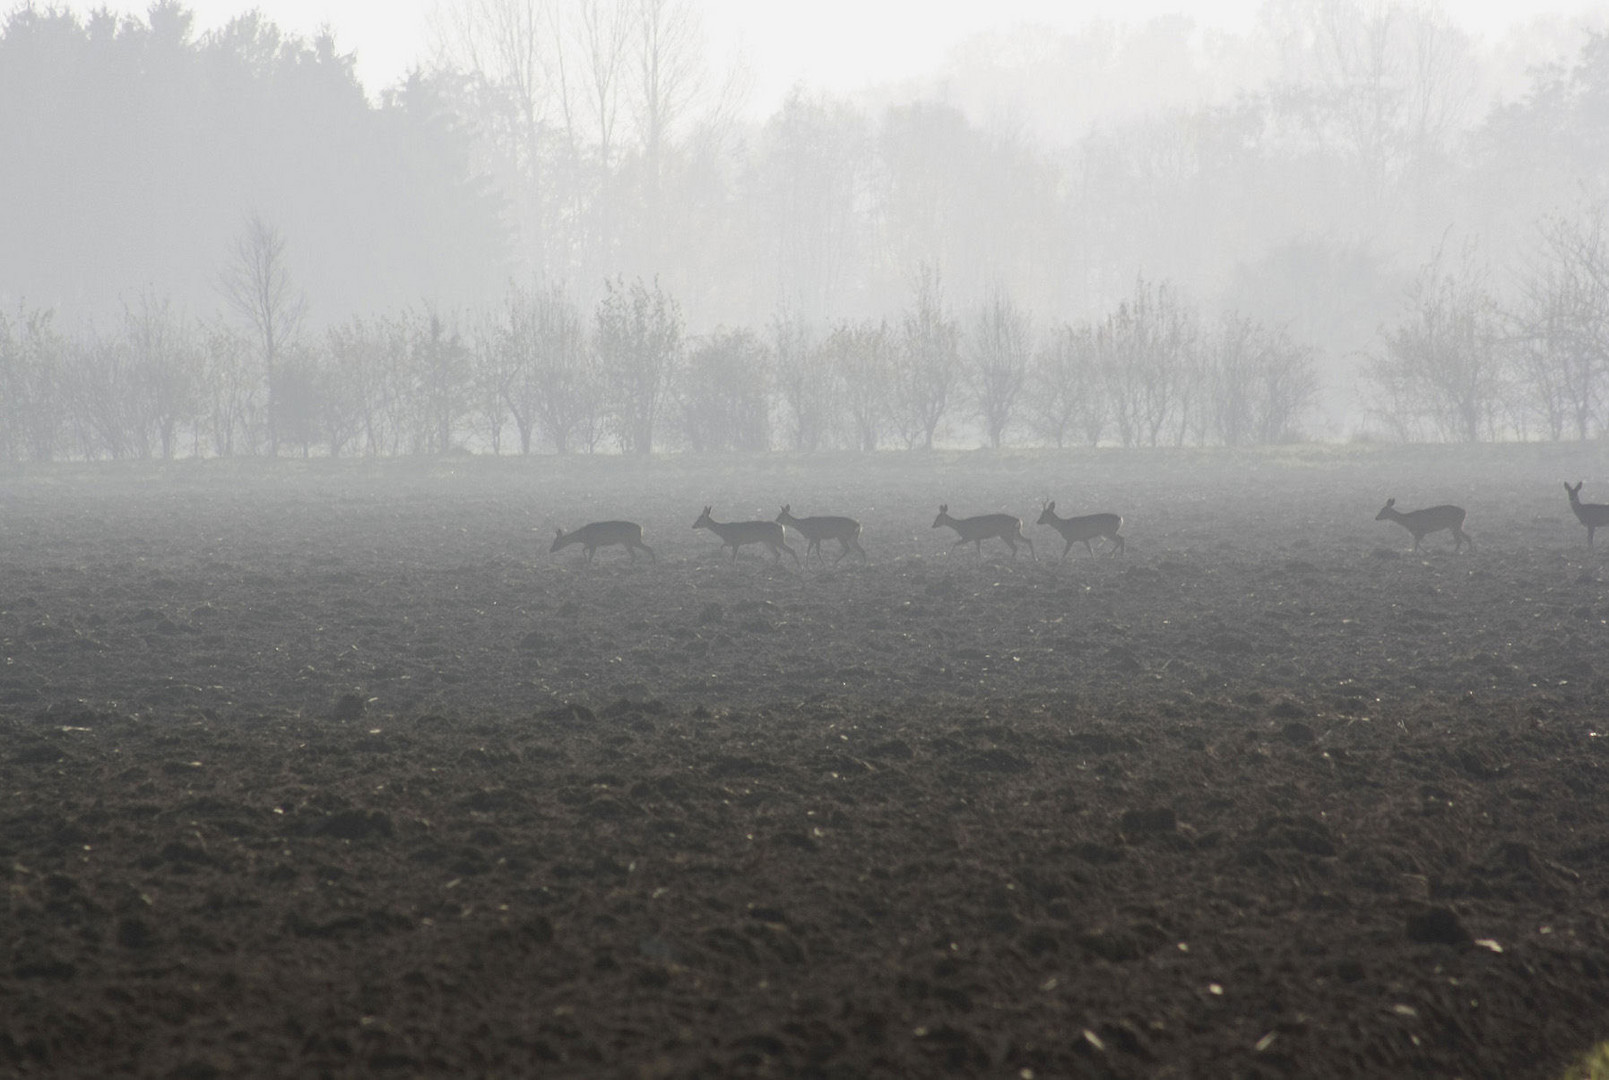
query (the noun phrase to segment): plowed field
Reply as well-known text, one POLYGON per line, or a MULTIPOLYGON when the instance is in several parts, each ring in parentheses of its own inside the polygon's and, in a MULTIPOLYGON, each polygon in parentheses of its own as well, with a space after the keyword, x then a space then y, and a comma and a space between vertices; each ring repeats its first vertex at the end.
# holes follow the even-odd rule
POLYGON ((1559 484, 1585 478, 1584 499, 1609 502, 1609 456, 1596 446, 1469 449, 1296 448, 1253 453, 1117 452, 629 461, 239 462, 37 467, 0 473, 0 925, 0 1074, 43 1077, 426 1076, 1550 1077, 1609 1030, 1609 579, 1559 484), (693 519, 771 518, 786 501, 796 513, 858 516, 868 557, 796 567, 746 547, 735 563, 693 519), (657 560, 547 551, 555 529, 610 517, 640 521, 657 560), (1052 497, 1061 513, 1122 513, 1127 553, 1093 557, 1032 522, 1052 497), (930 528, 940 502, 957 515, 1004 511, 1023 516, 1038 561, 930 528), (1460 503, 1475 553, 1373 519, 1388 495, 1403 508, 1460 503))

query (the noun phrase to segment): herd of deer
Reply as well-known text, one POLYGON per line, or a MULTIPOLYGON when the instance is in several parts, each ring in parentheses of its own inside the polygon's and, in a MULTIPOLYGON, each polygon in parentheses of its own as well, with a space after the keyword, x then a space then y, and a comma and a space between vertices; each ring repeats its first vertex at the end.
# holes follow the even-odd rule
MULTIPOLYGON (((813 553, 825 563, 821 542, 835 539, 840 547, 834 566, 851 551, 867 558, 859 540, 863 528, 858 520, 845 516, 794 517, 786 504, 774 521, 718 522, 712 518, 712 507, 705 506, 692 528, 710 530, 730 549, 734 563, 741 547, 753 544, 765 545, 779 562, 784 550, 803 566, 796 551, 787 544, 786 531, 791 528, 807 541, 806 562, 813 553)), ((1037 559, 1032 541, 1023 534, 1023 520, 1009 514, 990 514, 958 519, 949 515, 948 505, 941 505, 932 527, 949 527, 959 535, 954 547, 973 542, 980 556, 982 541, 998 538, 1008 545, 1015 559, 1019 542, 1026 545, 1032 558, 1037 559)), ((1054 500, 1047 503, 1035 524, 1053 527, 1066 542, 1060 559, 1065 560, 1073 545, 1082 541, 1092 556, 1094 539, 1112 540, 1109 555, 1125 550, 1121 515, 1105 513, 1063 518, 1056 515, 1054 500)), ((1474 543, 1462 528, 1467 513, 1460 506, 1442 505, 1408 512, 1398 511, 1391 497, 1375 519, 1395 521, 1412 533, 1415 553, 1426 535, 1450 530, 1455 541, 1455 553, 1474 543)), ((642 541, 643 531, 638 523, 623 521, 593 522, 568 533, 560 528, 550 550, 555 553, 571 545, 580 544, 589 563, 599 547, 624 546, 634 562, 638 548, 654 558, 654 552, 642 541)), ((1581 483, 1564 485, 1575 517, 1588 529, 1589 549, 1593 547, 1596 527, 1609 526, 1609 505, 1580 502, 1581 483)))

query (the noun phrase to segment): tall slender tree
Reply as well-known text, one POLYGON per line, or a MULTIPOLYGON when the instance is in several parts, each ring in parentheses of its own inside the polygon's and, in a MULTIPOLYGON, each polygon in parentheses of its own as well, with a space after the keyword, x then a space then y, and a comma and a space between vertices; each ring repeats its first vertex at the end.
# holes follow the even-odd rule
POLYGON ((227 305, 245 325, 255 350, 266 392, 268 453, 276 456, 278 452, 279 371, 283 355, 294 344, 301 329, 306 308, 305 296, 291 278, 286 254, 287 240, 281 231, 258 214, 251 215, 234 242, 219 279, 220 290, 227 305))
POLYGON ((1019 398, 1026 382, 1033 346, 1031 320, 1010 300, 998 291, 977 311, 967 338, 965 356, 967 378, 970 385, 972 402, 991 446, 999 449, 1004 433, 1013 420, 1019 398))

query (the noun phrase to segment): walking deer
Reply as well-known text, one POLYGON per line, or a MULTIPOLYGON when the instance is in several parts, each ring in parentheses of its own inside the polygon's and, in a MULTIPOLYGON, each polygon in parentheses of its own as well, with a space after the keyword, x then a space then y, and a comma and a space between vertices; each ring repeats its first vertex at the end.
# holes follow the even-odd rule
POLYGON ((722 541, 722 547, 729 546, 733 549, 731 560, 734 564, 740 546, 757 543, 764 544, 770 548, 776 560, 780 561, 782 551, 787 551, 799 565, 797 553, 786 543, 784 526, 775 522, 767 521, 755 521, 724 523, 715 521, 711 516, 712 507, 705 506, 700 516, 693 525, 694 529, 705 528, 715 533, 722 541))
POLYGON ((634 563, 636 559, 636 551, 640 549, 648 553, 650 559, 657 559, 653 551, 642 540, 642 527, 636 523, 624 521, 591 522, 567 534, 562 528, 556 529, 557 536, 549 551, 555 553, 573 544, 582 544, 586 562, 590 563, 593 559, 597 548, 618 545, 625 547, 634 563))
POLYGON ((1376 521, 1387 520, 1394 521, 1408 529, 1414 538, 1413 551, 1418 552, 1423 538, 1428 534, 1444 530, 1451 530, 1455 539, 1455 554, 1467 543, 1473 552, 1474 542, 1463 532, 1462 527, 1466 514, 1464 509, 1453 505, 1442 505, 1403 513, 1395 509, 1395 498, 1389 498, 1385 506, 1376 517, 1376 521))
POLYGON ((1579 482, 1572 488, 1568 483, 1564 485, 1569 497, 1571 508, 1577 518, 1588 530, 1589 550, 1594 547, 1594 534, 1597 527, 1609 526, 1609 505, 1589 503, 1583 504, 1579 498, 1579 492, 1584 482, 1579 482))
POLYGON ((1032 541, 1023 535, 1021 519, 1005 514, 982 515, 963 519, 955 519, 949 515, 947 505, 942 505, 932 527, 948 526, 958 534, 959 538, 953 546, 959 546, 972 541, 981 557, 981 543, 983 539, 999 538, 1006 542, 1011 549, 1014 561, 1017 553, 1017 545, 1019 541, 1027 545, 1032 559, 1037 561, 1032 541))
POLYGON ((794 529, 808 541, 805 562, 813 551, 825 563, 825 557, 821 552, 821 543, 825 540, 837 540, 840 545, 840 555, 833 561, 835 566, 852 549, 864 560, 868 557, 858 542, 862 529, 861 523, 852 518, 840 516, 817 516, 797 518, 792 515, 789 505, 784 505, 775 521, 785 527, 794 529))
POLYGON ((1090 553, 1094 555, 1091 541, 1095 538, 1107 538, 1114 542, 1109 554, 1119 554, 1125 550, 1125 539, 1118 533, 1124 521, 1120 515, 1107 513, 1061 518, 1055 514, 1055 501, 1050 501, 1045 507, 1036 524, 1050 526, 1057 530, 1065 541, 1065 547, 1060 561, 1064 561, 1073 543, 1083 541, 1090 553))

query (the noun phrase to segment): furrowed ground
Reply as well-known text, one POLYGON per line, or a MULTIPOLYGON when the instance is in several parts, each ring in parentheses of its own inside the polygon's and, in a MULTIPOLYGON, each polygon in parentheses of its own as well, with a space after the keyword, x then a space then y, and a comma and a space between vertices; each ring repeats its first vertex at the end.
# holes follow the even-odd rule
POLYGON ((0 1071, 24 1075, 1221 1076, 1549 1076, 1609 1030, 1608 584, 1560 484, 1585 478, 1584 500, 1609 501, 1609 456, 1596 446, 1377 448, 661 459, 236 462, 34 467, 0 474, 0 859, 9 886, 0 981, 0 1071), (734 565, 693 519, 772 518, 782 506, 861 518, 868 557, 798 569, 747 548, 734 565), (610 517, 641 521, 657 561, 547 552, 555 529, 610 517), (986 541, 982 557, 929 525, 942 502, 957 516, 1004 511, 1022 516, 1039 560, 986 541), (1047 498, 1063 513, 1122 513, 1127 554, 1092 557, 1033 521, 1047 498), (1401 506, 1464 505, 1475 554, 1373 519, 1388 495, 1401 506))

